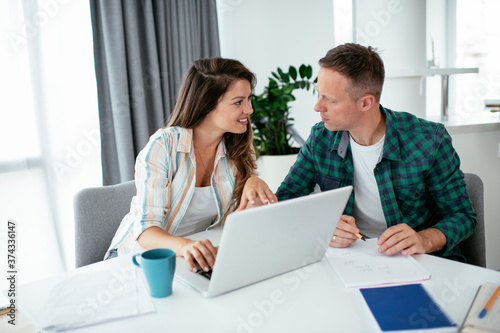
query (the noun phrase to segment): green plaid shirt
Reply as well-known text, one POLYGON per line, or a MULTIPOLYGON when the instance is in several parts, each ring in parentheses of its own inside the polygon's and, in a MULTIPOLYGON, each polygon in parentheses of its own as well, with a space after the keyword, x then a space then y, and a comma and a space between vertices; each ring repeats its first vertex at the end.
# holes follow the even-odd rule
MULTIPOLYGON (((446 248, 435 254, 452 259, 465 261, 457 244, 473 234, 477 221, 466 187, 458 155, 453 147, 451 138, 443 125, 423 120, 405 112, 397 112, 379 107, 386 120, 386 132, 383 150, 374 172, 386 221, 388 227, 401 223, 406 223, 417 231, 433 227, 442 231, 447 239, 446 248)), ((353 179, 353 162, 349 142, 349 133, 345 131, 328 131, 321 122, 312 127, 310 137, 300 151, 297 160, 276 193, 279 200, 307 195, 313 191, 316 184, 324 191, 354 184, 353 179)), ((355 192, 349 199, 344 214, 353 215, 355 192)))

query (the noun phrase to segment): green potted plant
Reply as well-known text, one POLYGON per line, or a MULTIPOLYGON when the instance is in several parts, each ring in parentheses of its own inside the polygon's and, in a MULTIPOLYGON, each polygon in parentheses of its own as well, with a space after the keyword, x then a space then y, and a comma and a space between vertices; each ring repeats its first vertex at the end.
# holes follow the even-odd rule
POLYGON ((290 114, 290 103, 296 99, 293 93, 296 89, 314 90, 316 79, 312 80, 313 72, 312 66, 301 64, 298 69, 291 65, 285 73, 279 66, 276 72, 272 72, 268 82, 262 93, 254 96, 253 103, 252 125, 257 156, 258 170, 260 177, 266 181, 272 190, 276 190, 296 158, 299 148, 294 146, 292 135, 289 130, 293 125, 294 120, 290 114))
POLYGON ((292 134, 288 132, 293 123, 293 119, 290 114, 290 107, 289 103, 295 100, 293 93, 295 89, 304 89, 308 90, 315 87, 316 79, 312 80, 313 70, 311 66, 302 64, 298 70, 293 66, 289 67, 288 72, 284 72, 279 66, 276 72, 272 72, 268 84, 261 94, 254 96, 253 103, 253 108, 252 123, 254 134, 254 143, 256 147, 258 155, 283 155, 298 153, 298 148, 292 146, 292 134))

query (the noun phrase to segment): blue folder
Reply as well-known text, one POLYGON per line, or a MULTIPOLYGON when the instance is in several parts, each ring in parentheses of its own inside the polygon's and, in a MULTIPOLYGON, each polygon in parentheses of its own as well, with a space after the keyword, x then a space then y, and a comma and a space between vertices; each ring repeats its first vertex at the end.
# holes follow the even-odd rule
POLYGON ((455 327, 455 331, 457 325, 452 322, 439 306, 426 291, 421 284, 411 284, 409 285, 370 288, 359 289, 382 331, 394 331, 420 329, 418 330, 436 328, 455 327))

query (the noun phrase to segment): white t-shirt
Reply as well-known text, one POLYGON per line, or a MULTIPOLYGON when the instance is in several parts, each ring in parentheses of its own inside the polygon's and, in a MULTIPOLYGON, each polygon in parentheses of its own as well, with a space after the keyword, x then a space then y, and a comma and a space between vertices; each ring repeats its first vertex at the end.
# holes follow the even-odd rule
POLYGON ((361 233, 371 238, 377 237, 387 229, 385 218, 375 177, 374 170, 382 152, 385 136, 380 141, 373 145, 369 146, 364 146, 360 145, 350 138, 350 145, 353 158, 354 174, 354 189, 355 195, 353 215, 357 226, 361 233))
POLYGON ((175 236, 185 236, 206 230, 217 215, 217 209, 213 191, 211 185, 206 187, 195 187, 193 196, 189 204, 188 208, 177 229, 175 232, 175 236))

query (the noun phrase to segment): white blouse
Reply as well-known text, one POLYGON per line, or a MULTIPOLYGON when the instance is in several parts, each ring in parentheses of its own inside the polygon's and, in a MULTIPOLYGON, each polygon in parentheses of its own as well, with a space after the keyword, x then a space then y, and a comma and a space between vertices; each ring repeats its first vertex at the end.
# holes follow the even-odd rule
POLYGON ((212 221, 218 217, 216 202, 211 185, 206 187, 195 187, 194 193, 186 212, 179 225, 172 235, 178 236, 185 236, 206 230, 210 225, 212 221))

